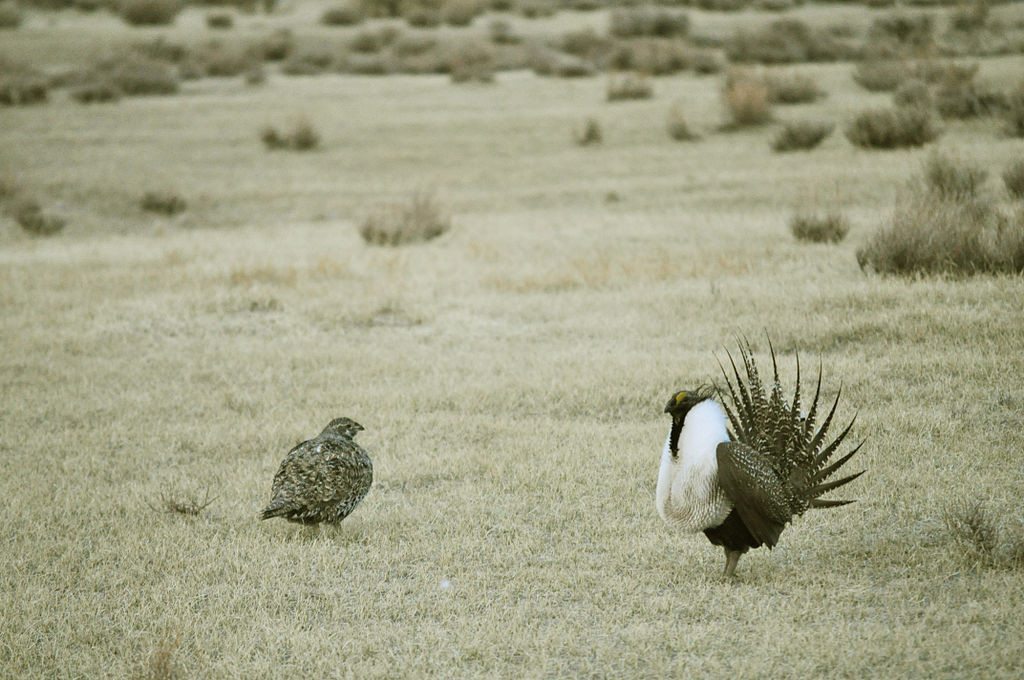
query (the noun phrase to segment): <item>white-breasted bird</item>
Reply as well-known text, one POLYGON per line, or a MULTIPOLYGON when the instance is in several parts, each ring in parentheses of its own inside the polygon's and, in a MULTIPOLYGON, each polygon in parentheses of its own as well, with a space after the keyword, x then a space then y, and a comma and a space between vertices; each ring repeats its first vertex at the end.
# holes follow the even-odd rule
POLYGON ((815 428, 821 385, 820 366, 815 394, 806 415, 801 412, 799 358, 794 396, 789 402, 783 396, 773 347, 771 351, 774 383, 768 388, 762 383, 748 342, 739 346, 745 374, 744 378, 729 354, 733 377, 722 367, 727 388, 721 392, 709 387, 674 392, 664 409, 672 418, 672 425, 663 450, 656 492, 658 514, 670 525, 686 532, 703 532, 712 544, 723 547, 726 555, 725 576, 733 577, 739 557, 752 548, 775 546, 785 525, 809 508, 839 507, 853 501, 820 499, 821 495, 855 480, 863 471, 831 481, 831 476, 859 450, 862 443, 831 464, 830 460, 852 428, 853 421, 829 443, 827 437, 839 400, 839 393, 820 427, 815 428))

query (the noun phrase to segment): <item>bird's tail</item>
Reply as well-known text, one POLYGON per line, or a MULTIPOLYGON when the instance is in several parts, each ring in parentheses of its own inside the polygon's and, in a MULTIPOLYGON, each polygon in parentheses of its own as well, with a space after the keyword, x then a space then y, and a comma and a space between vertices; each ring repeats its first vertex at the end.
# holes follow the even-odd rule
POLYGON ((261 520, 263 520, 283 516, 290 512, 290 508, 285 499, 278 497, 271 501, 271 502, 261 513, 261 520))
POLYGON ((796 497, 795 512, 801 513, 808 508, 824 508, 837 507, 853 502, 844 500, 821 500, 821 496, 856 479, 863 471, 830 481, 831 477, 862 447, 863 441, 836 461, 830 462, 852 428, 855 418, 829 442, 828 433, 838 405, 841 388, 823 421, 817 425, 822 376, 820 364, 815 394, 805 413, 801 405, 799 356, 796 360, 796 384, 792 398, 787 400, 783 394, 774 349, 768 339, 773 369, 772 383, 767 386, 760 377, 749 342, 744 339, 738 345, 744 370, 741 374, 731 354, 727 354, 732 374, 721 366, 727 389, 721 392, 730 399, 723 401, 735 438, 768 456, 779 473, 787 480, 796 497))

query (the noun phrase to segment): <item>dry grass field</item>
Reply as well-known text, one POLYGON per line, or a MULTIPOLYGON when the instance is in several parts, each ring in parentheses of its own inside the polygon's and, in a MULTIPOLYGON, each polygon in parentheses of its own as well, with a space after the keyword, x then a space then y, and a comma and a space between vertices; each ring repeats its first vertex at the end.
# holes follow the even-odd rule
MULTIPOLYGON (((1024 668, 1022 489, 1024 485, 1024 283, 1019 275, 907 278, 863 273, 855 256, 936 147, 988 169, 987 191, 1001 190, 999 173, 1024 155, 1024 140, 1005 137, 995 120, 943 121, 943 135, 925 149, 872 151, 853 148, 840 131, 855 112, 891 99, 859 88, 844 62, 781 68, 813 77, 827 97, 777 111, 777 117, 833 120, 840 128, 811 152, 777 154, 770 149, 778 124, 722 133, 721 76, 682 74, 653 79, 651 99, 608 103, 605 76, 568 80, 501 71, 492 84, 455 85, 444 75, 282 77, 251 88, 236 78, 187 81, 178 95, 82 106, 58 93, 42 106, 0 108, 0 177, 68 220, 62 233, 30 237, 9 216, 0 217, 1 459, 0 676, 7 677, 1019 677, 1024 668), (791 378, 794 354, 824 365, 827 397, 843 383, 841 414, 868 443, 850 466, 869 470, 845 493, 859 503, 797 519, 774 551, 756 550, 742 560, 735 583, 721 579, 722 554, 702 536, 680 536, 661 523, 653 503, 659 456, 670 422, 661 409, 673 390, 718 378, 717 356, 747 334, 763 362, 769 332, 791 378), (375 488, 351 517, 337 527, 314 529, 256 520, 283 454, 338 415, 358 419, 376 468, 375 488), (394 248, 366 245, 357 228, 375 208, 427 191, 451 214, 452 229, 434 241, 394 248), (839 209, 851 222, 850 236, 838 244, 802 244, 788 232, 794 210, 839 209), (945 517, 976 498, 999 525, 998 542, 983 555, 951 533, 945 517), (259 130, 301 118, 316 126, 321 145, 306 153, 266 151, 259 130), (143 212, 139 199, 150 190, 178 193, 189 207, 176 217, 143 212), (700 140, 674 143, 664 129, 672 105, 680 106, 700 140), (601 125, 602 143, 579 147, 572 133, 588 117, 601 125), (204 500, 213 501, 197 515, 166 511, 167 501, 204 500)), ((22 28, 0 35, 0 52, 56 66, 83 50, 125 39, 131 31, 105 15, 30 15, 22 28)), ((982 78, 1010 88, 1024 71, 1020 54, 980 59, 982 78)), ((242 17, 239 29, 319 16, 305 8, 279 18, 242 17)), ((186 10, 170 34, 203 31, 201 10, 186 10)), ((602 13, 561 13, 537 26, 601 21, 602 13)), ((752 22, 749 12, 709 19, 752 22)))

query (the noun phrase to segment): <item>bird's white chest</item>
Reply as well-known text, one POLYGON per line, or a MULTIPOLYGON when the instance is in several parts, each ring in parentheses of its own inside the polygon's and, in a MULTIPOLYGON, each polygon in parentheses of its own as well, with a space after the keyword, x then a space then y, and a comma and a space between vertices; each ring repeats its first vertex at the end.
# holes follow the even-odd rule
POLYGON ((666 439, 662 455, 656 494, 657 509, 663 520, 674 527, 687 532, 698 532, 721 524, 734 507, 719 486, 716 453, 717 444, 729 440, 724 412, 719 404, 710 399, 692 408, 686 417, 679 441, 678 455, 673 458, 670 446, 670 437, 666 439))

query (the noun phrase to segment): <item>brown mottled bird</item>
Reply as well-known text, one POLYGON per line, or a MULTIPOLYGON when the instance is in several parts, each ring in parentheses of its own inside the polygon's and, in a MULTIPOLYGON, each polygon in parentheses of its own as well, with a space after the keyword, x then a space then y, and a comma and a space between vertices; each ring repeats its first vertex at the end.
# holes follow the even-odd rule
POLYGON ((272 489, 273 499, 262 512, 261 519, 282 517, 290 521, 304 524, 337 523, 349 515, 368 493, 373 479, 372 461, 365 451, 354 441, 354 436, 365 428, 349 418, 338 418, 331 421, 317 437, 298 444, 287 454, 274 478, 272 489))
POLYGON ((832 480, 833 475, 859 450, 860 444, 834 462, 830 461, 853 426, 853 420, 830 442, 827 435, 839 401, 839 394, 821 425, 816 426, 821 385, 820 367, 816 391, 806 416, 801 412, 799 363, 798 359, 795 394, 788 402, 783 395, 773 348, 771 354, 774 373, 771 386, 762 383, 748 343, 739 345, 746 376, 745 380, 729 355, 732 377, 722 367, 727 389, 720 393, 709 387, 674 392, 664 411, 672 416, 672 426, 664 447, 656 494, 656 506, 665 522, 685 532, 703 532, 712 544, 724 547, 726 558, 725 577, 733 576, 739 557, 752 548, 775 546, 786 524, 810 508, 829 508, 845 505, 852 501, 821 499, 822 495, 855 480, 862 472, 832 480))

